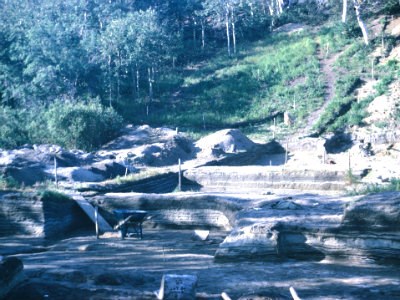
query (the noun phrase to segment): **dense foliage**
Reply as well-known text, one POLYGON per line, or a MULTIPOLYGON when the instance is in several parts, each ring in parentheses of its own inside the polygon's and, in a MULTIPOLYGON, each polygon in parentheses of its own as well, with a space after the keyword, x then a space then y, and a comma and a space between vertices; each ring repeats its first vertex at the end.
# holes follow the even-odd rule
MULTIPOLYGON (((310 0, 301 5, 295 1, 273 0, 115 0, 51 0, 0 0, 0 147, 14 147, 26 143, 59 143, 65 146, 92 149, 113 136, 122 122, 117 113, 129 121, 204 129, 207 123, 217 127, 251 123, 264 120, 275 111, 289 110, 301 120, 323 101, 323 81, 320 77, 317 54, 322 44, 313 32, 289 38, 282 36, 270 37, 272 29, 289 22, 300 21, 315 25, 328 18, 331 12, 339 18, 341 8, 337 1, 310 0), (97 134, 92 135, 94 126, 98 128, 97 134)), ((393 1, 382 6, 383 11, 394 12, 399 4, 393 1)), ((350 22, 356 23, 355 14, 349 11, 350 22)), ((366 7, 375 2, 363 0, 366 7)), ((362 35, 358 28, 352 37, 362 35)))

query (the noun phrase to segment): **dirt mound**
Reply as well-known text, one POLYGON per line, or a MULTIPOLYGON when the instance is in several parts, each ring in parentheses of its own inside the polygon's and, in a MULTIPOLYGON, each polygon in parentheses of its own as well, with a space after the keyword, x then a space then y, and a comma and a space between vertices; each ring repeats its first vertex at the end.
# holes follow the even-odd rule
POLYGON ((199 157, 210 156, 219 156, 219 154, 228 153, 235 153, 248 151, 254 148, 256 144, 244 135, 240 130, 234 129, 227 129, 218 131, 199 140, 194 144, 200 150, 198 155, 199 157))

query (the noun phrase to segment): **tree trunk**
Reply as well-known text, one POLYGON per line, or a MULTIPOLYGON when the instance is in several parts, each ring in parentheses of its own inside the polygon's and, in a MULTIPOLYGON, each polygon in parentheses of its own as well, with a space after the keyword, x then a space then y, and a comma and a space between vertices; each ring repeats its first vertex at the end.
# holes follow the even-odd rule
POLYGON ((345 23, 347 19, 347 0, 343 0, 343 4, 342 17, 342 22, 345 23))
POLYGON ((112 82, 111 65, 111 57, 110 55, 108 60, 109 82, 109 106, 112 107, 112 82))
POLYGON ((153 75, 155 75, 151 73, 153 73, 153 68, 150 68, 149 66, 148 71, 148 76, 149 92, 149 102, 152 102, 153 98, 153 75))
POLYGON ((229 15, 228 4, 227 7, 225 15, 226 32, 227 40, 228 55, 231 56, 231 51, 230 40, 229 23, 229 15))
POLYGON ((202 44, 202 48, 204 51, 205 45, 205 28, 203 20, 201 22, 201 28, 202 44))
POLYGON ((136 63, 136 87, 137 97, 139 100, 140 96, 140 84, 139 79, 140 81, 140 75, 138 66, 136 63))
POLYGON ((233 51, 235 55, 236 53, 236 35, 235 28, 234 11, 233 6, 231 6, 231 21, 232 33, 233 47, 233 51))
POLYGON ((132 97, 133 101, 135 99, 136 89, 136 84, 135 71, 133 67, 132 67, 131 71, 132 77, 132 97))
POLYGON ((361 17, 361 6, 358 0, 353 0, 355 10, 357 18, 358 23, 363 35, 364 42, 367 46, 369 43, 369 41, 367 29, 361 17))
POLYGON ((193 47, 195 50, 196 46, 197 37, 196 32, 196 27, 197 23, 195 19, 193 17, 193 47))
POLYGON ((282 14, 283 10, 283 0, 276 0, 277 2, 277 14, 280 15, 282 14))

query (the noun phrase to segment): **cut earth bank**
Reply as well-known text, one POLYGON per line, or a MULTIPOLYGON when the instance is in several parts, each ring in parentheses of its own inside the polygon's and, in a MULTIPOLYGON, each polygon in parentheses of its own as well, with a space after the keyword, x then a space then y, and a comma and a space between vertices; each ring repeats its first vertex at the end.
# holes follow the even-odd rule
POLYGON ((221 293, 225 292, 233 299, 290 299, 289 287, 293 285, 302 299, 396 299, 400 297, 400 276, 398 272, 400 195, 396 193, 380 194, 359 199, 306 193, 259 195, 231 195, 180 193, 165 195, 129 194, 110 194, 95 197, 91 201, 107 203, 103 208, 106 212, 111 208, 147 208, 152 218, 145 223, 142 241, 134 236, 121 240, 117 232, 106 232, 97 240, 89 222, 80 226, 81 230, 56 240, 29 236, 7 236, 1 238, 1 256, 19 258, 25 266, 16 286, 6 299, 151 299, 155 299, 153 292, 159 288, 162 276, 166 274, 188 274, 198 276, 197 299, 221 299, 221 293), (194 229, 210 230, 205 240, 196 235, 194 229))
MULTIPOLYGON (((84 195, 92 205, 98 205, 102 216, 113 226, 116 222, 112 210, 124 208, 146 210, 150 218, 144 224, 144 240, 131 237, 121 241, 116 232, 105 232, 98 241, 94 236, 93 226, 72 199, 57 200, 15 193, 1 194, 1 254, 4 262, 11 258, 18 258, 24 263, 24 271, 15 262, 14 275, 2 279, 4 291, 9 289, 8 299, 74 299, 154 299, 163 274, 192 274, 198 276, 197 299, 221 299, 221 293, 225 292, 233 299, 290 299, 289 287, 293 286, 303 299, 359 299, 400 298, 398 266, 399 243, 400 196, 397 192, 360 197, 339 197, 350 178, 346 177, 348 151, 364 151, 355 141, 338 143, 344 153, 328 153, 329 158, 314 154, 321 144, 320 140, 304 140, 286 156, 282 146, 278 144, 261 145, 253 143, 237 131, 230 130, 208 137, 186 148, 187 160, 183 165, 185 176, 192 181, 183 185, 200 192, 168 193, 176 187, 177 177, 173 167, 154 184, 154 178, 137 184, 110 185, 105 183, 75 184, 73 176, 66 176, 60 185, 93 191, 84 195), (312 169, 299 168, 296 164, 299 149, 303 149, 303 160, 314 151, 312 169), (137 191, 159 191, 162 194, 114 193, 103 193, 112 190, 137 191), (200 238, 194 234, 194 229, 210 231, 206 239, 200 238), (321 158, 332 160, 336 165, 321 164, 321 158), (272 188, 302 188, 301 192, 294 190, 276 190, 272 188), (276 166, 287 160, 286 167, 276 166)), ((120 162, 129 158, 130 171, 140 167, 140 154, 132 154, 139 147, 151 149, 148 164, 163 165, 174 151, 169 152, 171 141, 183 141, 170 131, 170 135, 159 148, 146 145, 134 146, 137 135, 129 134, 94 155, 78 154, 92 164, 103 158, 109 159, 108 166, 115 163, 127 168, 120 162)), ((371 165, 358 173, 365 178, 385 181, 387 177, 376 176, 381 171, 371 165)), ((154 134, 147 141, 158 142, 156 131, 147 127, 128 129, 154 134)), ((16 172, 31 166, 20 155, 16 172)), ((381 157, 362 156, 363 167, 381 157)), ((18 149, 8 159, 2 154, 3 162, 12 161, 22 149, 18 149)), ((35 165, 49 175, 49 164, 35 165)), ((87 163, 78 167, 93 172, 87 163)), ((394 144, 385 148, 389 152, 398 147, 394 144)), ((372 145, 376 154, 380 145, 372 145)))

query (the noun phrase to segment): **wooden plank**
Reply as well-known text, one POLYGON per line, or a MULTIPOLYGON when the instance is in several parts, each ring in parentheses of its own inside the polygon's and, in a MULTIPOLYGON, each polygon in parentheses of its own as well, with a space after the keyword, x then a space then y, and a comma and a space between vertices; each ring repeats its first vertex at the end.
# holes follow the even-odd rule
MULTIPOLYGON (((80 207, 91 220, 96 224, 95 208, 81 195, 77 194, 72 194, 68 193, 69 196, 74 200, 75 200, 80 207)), ((101 232, 106 232, 113 231, 113 229, 103 217, 98 212, 97 219, 98 227, 101 232)))

